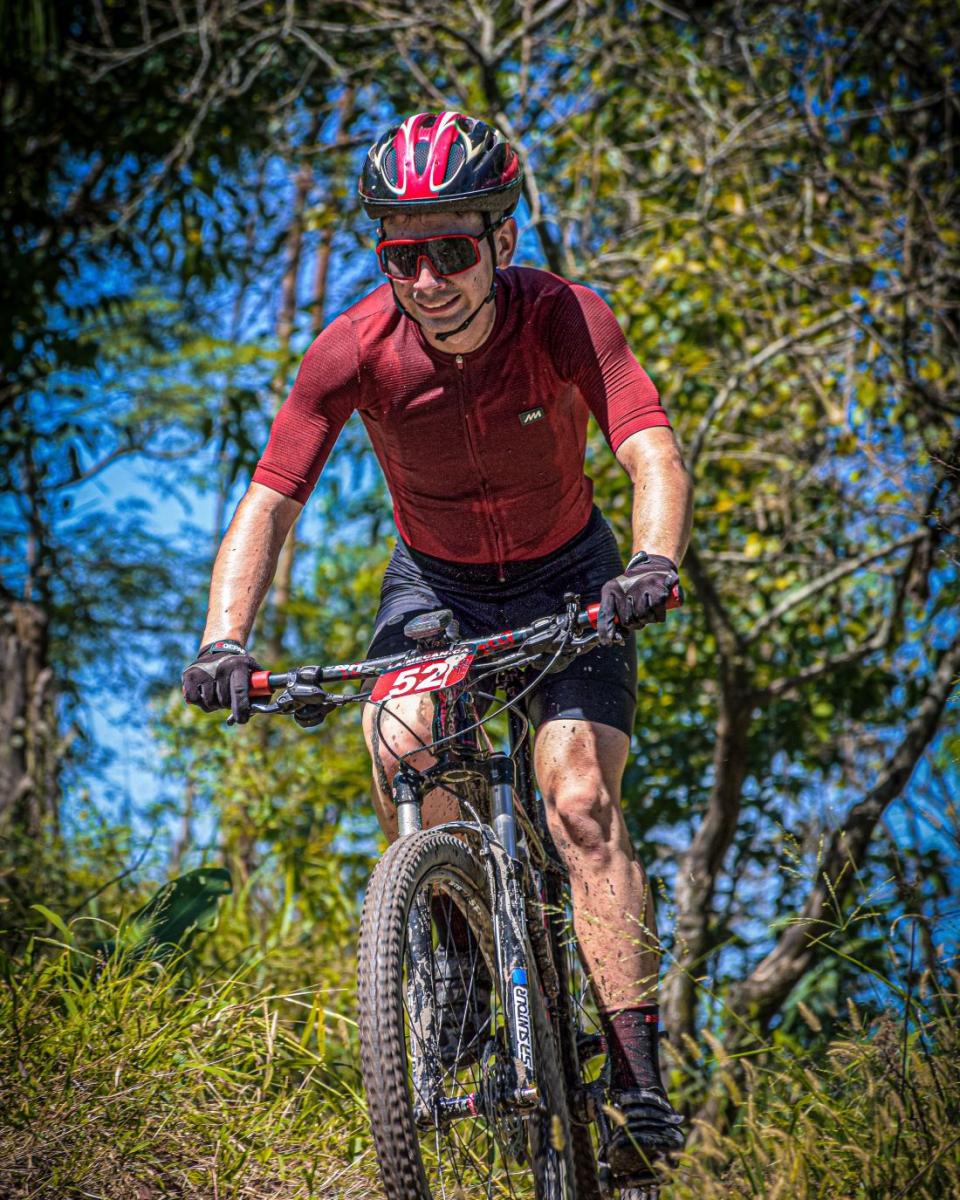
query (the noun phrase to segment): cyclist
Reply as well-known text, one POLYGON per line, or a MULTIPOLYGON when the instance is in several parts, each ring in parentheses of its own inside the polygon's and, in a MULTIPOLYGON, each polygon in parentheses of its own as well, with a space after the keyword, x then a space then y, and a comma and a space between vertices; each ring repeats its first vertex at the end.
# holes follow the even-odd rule
MULTIPOLYGON (((389 485, 399 537, 383 580, 370 657, 410 648, 402 627, 413 615, 449 606, 467 637, 516 625, 561 608, 565 591, 601 602, 601 647, 545 680, 528 701, 535 732, 534 763, 553 838, 569 870, 576 931, 601 1009, 611 1063, 612 1097, 624 1116, 607 1149, 613 1173, 626 1177, 637 1167, 636 1146, 650 1153, 682 1146, 681 1119, 667 1099, 658 1064, 658 946, 648 880, 628 837, 619 798, 637 701, 634 629, 662 619, 691 525, 691 485, 656 389, 632 354, 611 310, 592 290, 541 270, 511 266, 519 230, 512 215, 522 192, 522 168, 516 151, 490 123, 454 112, 416 114, 389 130, 369 149, 358 185, 363 207, 378 224, 377 256, 386 281, 331 322, 309 349, 215 560, 207 624, 196 659, 183 674, 185 699, 206 709, 230 708, 239 723, 249 719, 248 675, 259 666, 244 645, 273 576, 284 539, 311 492, 346 419, 358 409, 389 485), (632 484, 633 552, 625 568, 609 526, 592 503, 592 484, 584 474, 586 426, 591 412, 632 484)), ((373 764, 374 802, 384 832, 397 836, 390 786, 397 758, 430 740, 429 696, 399 699, 379 723, 372 705, 364 706, 364 728, 373 764)), ((452 800, 438 791, 423 804, 425 825, 453 819, 452 800)), ((456 963, 445 970, 448 1010, 458 1004, 456 963)), ((298 715, 302 725, 319 724, 327 710, 319 706, 298 715)))

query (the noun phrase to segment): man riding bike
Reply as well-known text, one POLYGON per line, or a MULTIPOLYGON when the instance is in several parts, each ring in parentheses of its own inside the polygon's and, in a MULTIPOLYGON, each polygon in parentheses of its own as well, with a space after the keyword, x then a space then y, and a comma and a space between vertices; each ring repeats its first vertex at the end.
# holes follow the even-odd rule
MULTIPOLYGON (((358 185, 364 209, 378 224, 377 256, 387 281, 333 320, 311 345, 215 561, 204 644, 183 677, 185 699, 207 710, 229 707, 239 723, 249 719, 249 676, 259 666, 244 645, 272 579, 284 539, 313 488, 346 419, 358 409, 390 488, 399 538, 384 577, 369 658, 411 648, 403 627, 413 615, 450 607, 467 637, 514 626, 563 606, 564 592, 601 602, 601 648, 545 679, 528 701, 535 732, 534 764, 552 836, 569 872, 576 933, 601 1011, 611 1067, 611 1095, 624 1116, 606 1150, 614 1175, 630 1176, 639 1148, 652 1156, 682 1146, 681 1120, 667 1099, 658 1064, 658 945, 648 880, 630 842, 620 805, 620 788, 636 711, 635 629, 663 618, 691 525, 691 486, 657 391, 630 351, 612 311, 593 291, 544 271, 512 266, 523 170, 516 152, 493 126, 460 113, 411 115, 371 146, 358 185), (591 412, 633 485, 632 555, 625 568, 609 526, 592 503, 593 486, 583 473, 587 422, 591 412)), ((390 788, 398 757, 430 741, 431 698, 421 695, 395 700, 377 725, 373 705, 364 706, 364 729, 373 764, 373 802, 387 838, 398 835, 390 788)), ((439 788, 424 803, 424 826, 455 819, 455 801, 439 788)), ((456 964, 450 964, 442 1000, 451 1010, 458 1005, 456 964)), ((328 711, 321 706, 296 715, 301 724, 319 724, 328 711)))

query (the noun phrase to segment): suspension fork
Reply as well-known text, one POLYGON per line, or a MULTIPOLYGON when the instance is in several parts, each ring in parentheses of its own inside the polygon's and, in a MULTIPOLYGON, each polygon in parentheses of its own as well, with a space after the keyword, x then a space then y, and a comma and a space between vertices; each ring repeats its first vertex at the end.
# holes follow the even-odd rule
POLYGON ((401 766, 395 775, 392 791, 392 798, 397 812, 398 830, 398 838, 408 837, 422 828, 422 812, 423 790, 419 780, 413 773, 408 773, 405 767, 401 766))
MULTIPOLYGON (((571 1000, 564 942, 566 934, 563 907, 563 888, 556 871, 549 870, 541 880, 535 873, 535 883, 545 906, 543 930, 538 932, 542 940, 536 949, 548 961, 542 970, 553 980, 553 987, 548 988, 550 1002, 555 1011, 560 1053, 569 1096, 575 1101, 582 1086, 580 1075, 575 1016, 571 1000)), ((512 708, 509 713, 509 729, 511 756, 516 764, 518 794, 550 858, 556 858, 556 866, 560 865, 547 824, 544 802, 535 785, 527 718, 512 708)))
POLYGON ((536 1073, 529 987, 537 986, 535 977, 531 982, 528 970, 526 906, 523 883, 523 863, 519 857, 515 799, 515 763, 509 754, 492 754, 485 765, 491 791, 491 818, 496 839, 486 844, 485 851, 492 901, 498 972, 501 980, 509 1047, 509 1059, 513 1065, 512 1094, 503 1097, 512 1108, 526 1109, 536 1107, 540 1096, 536 1073))
MULTIPOLYGON (((532 796, 532 776, 529 747, 526 741, 527 719, 512 709, 509 713, 508 754, 493 754, 488 761, 491 796, 491 819, 497 838, 498 850, 488 856, 488 866, 498 878, 491 880, 500 975, 502 979, 511 1057, 515 1066, 516 1082, 512 1099, 514 1106, 524 1110, 540 1103, 530 1006, 530 988, 540 986, 535 972, 531 978, 528 964, 529 938, 525 895, 524 862, 526 855, 518 829, 516 813, 516 799, 519 794, 525 802, 532 796)), ((511 688, 507 687, 507 699, 511 699, 511 688)))
MULTIPOLYGON (((508 1060, 514 1068, 504 1100, 511 1108, 530 1109, 539 1104, 528 974, 526 902, 516 816, 517 767, 511 754, 495 753, 474 766, 483 775, 490 794, 490 818, 495 840, 486 839, 484 853, 489 881, 498 972, 501 977, 509 1047, 508 1060)), ((441 1067, 434 1054, 439 1028, 432 975, 431 916, 426 898, 421 897, 408 916, 409 975, 411 1020, 418 1046, 424 1049, 413 1057, 413 1083, 419 1119, 423 1122, 442 1100, 441 1067)), ((400 766, 392 788, 400 839, 422 829, 422 808, 425 786, 421 776, 400 766)), ((440 712, 435 719, 434 734, 442 735, 445 714, 440 712)), ((510 739, 512 749, 519 736, 511 716, 510 739)), ((527 757, 520 773, 525 783, 529 778, 527 757)))
MULTIPOLYGON (((407 916, 407 1001, 412 1035, 411 1062, 415 1117, 419 1124, 428 1124, 432 1121, 441 1089, 441 1066, 437 1050, 439 1027, 433 970, 432 917, 428 898, 419 893, 407 916)), ((422 828, 423 787, 416 775, 401 765, 394 779, 391 796, 396 807, 399 840, 410 836, 422 828)))

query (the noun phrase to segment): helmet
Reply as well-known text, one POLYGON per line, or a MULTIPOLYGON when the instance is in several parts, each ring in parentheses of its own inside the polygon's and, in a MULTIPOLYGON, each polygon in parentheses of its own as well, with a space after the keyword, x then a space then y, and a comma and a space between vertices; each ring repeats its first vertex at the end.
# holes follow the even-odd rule
POLYGON ((382 217, 398 211, 444 211, 451 210, 512 212, 519 199, 523 173, 519 157, 499 131, 483 121, 451 111, 412 115, 380 137, 369 151, 357 187, 368 217, 382 217))

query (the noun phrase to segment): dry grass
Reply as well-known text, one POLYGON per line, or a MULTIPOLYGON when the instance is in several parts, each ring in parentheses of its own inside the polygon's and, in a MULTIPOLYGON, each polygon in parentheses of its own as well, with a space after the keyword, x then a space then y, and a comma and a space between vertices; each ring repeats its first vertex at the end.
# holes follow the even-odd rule
POLYGON ((221 981, 188 980, 181 974, 135 963, 128 972, 115 965, 95 979, 75 972, 75 956, 65 953, 54 959, 39 959, 8 974, 0 993, 0 1192, 5 1200, 68 1200, 87 1196, 112 1200, 195 1200, 296 1200, 368 1197, 378 1189, 357 1075, 354 1031, 345 1019, 323 1008, 322 995, 274 994, 246 982, 243 972, 221 981))
MULTIPOLYGON (((269 976, 270 960, 224 978, 197 978, 146 963, 110 966, 97 977, 77 968, 77 953, 66 950, 5 963, 0 993, 0 1195, 5 1200, 312 1200, 345 1200, 380 1195, 357 1067, 355 1028, 339 1011, 345 1000, 341 991, 272 992, 262 981, 269 976)), ((754 1059, 716 1062, 711 1085, 739 1103, 734 1125, 726 1135, 701 1125, 699 1145, 683 1156, 662 1200, 941 1200, 960 1195, 960 1035, 958 996, 939 991, 926 1009, 914 1007, 909 1025, 890 1014, 866 1026, 853 1009, 842 1033, 810 1054, 784 1038, 754 1059)), ((289 979, 293 964, 281 962, 277 972, 289 979)))
POLYGON ((844 1200, 952 1200, 960 1195, 960 1012, 957 995, 939 993, 935 1008, 914 1011, 910 1023, 890 1012, 865 1027, 853 1006, 845 1034, 821 1045, 815 1054, 799 1056, 795 1046, 777 1045, 755 1062, 745 1061, 739 1082, 729 1069, 716 1072, 715 1085, 741 1101, 732 1129, 723 1136, 707 1125, 700 1125, 700 1146, 682 1162, 663 1200, 844 1200))

